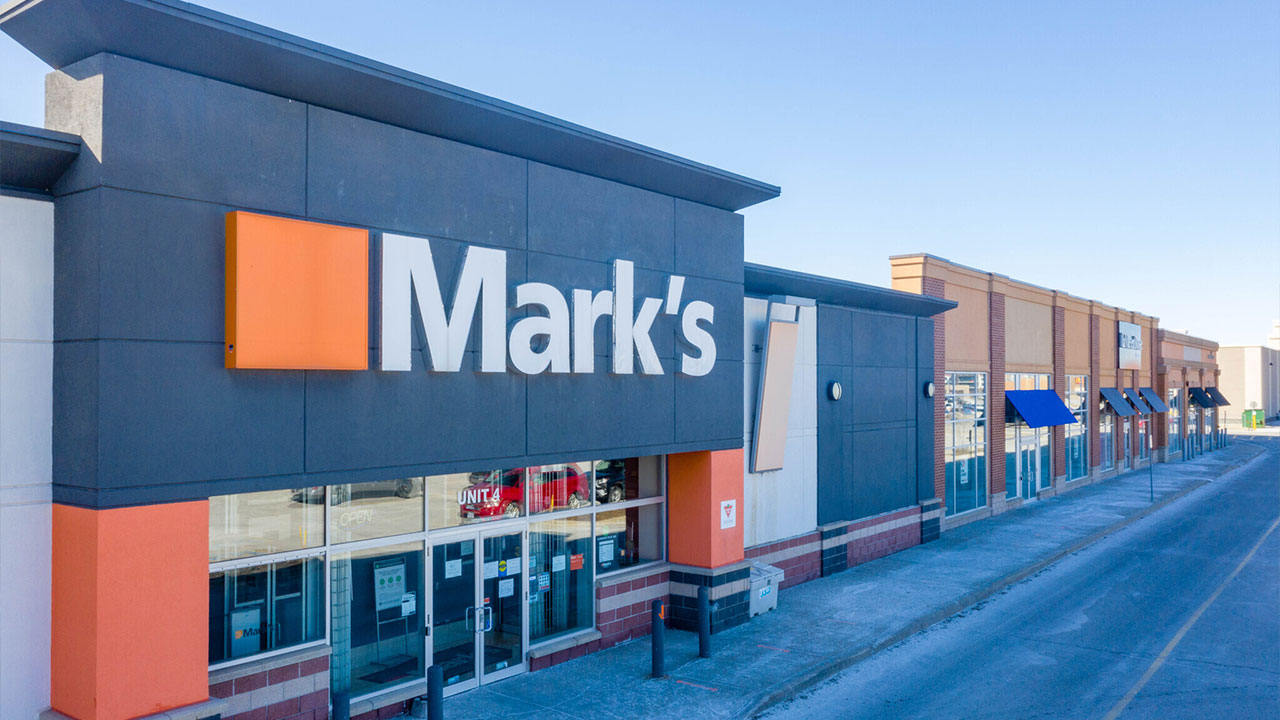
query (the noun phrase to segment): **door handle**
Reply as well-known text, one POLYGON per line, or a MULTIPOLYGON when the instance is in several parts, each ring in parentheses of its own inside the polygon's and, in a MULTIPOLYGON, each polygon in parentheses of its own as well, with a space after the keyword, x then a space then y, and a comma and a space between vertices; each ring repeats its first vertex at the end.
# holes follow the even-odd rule
POLYGON ((483 627, 484 609, 483 607, 474 607, 474 630, 477 634, 485 631, 483 627))
POLYGON ((464 620, 464 624, 467 630, 475 631, 475 618, 476 620, 475 612, 476 608, 473 606, 467 608, 466 614, 464 620))
POLYGON ((486 611, 485 620, 485 624, 484 631, 487 632, 491 631, 493 626, 493 608, 487 605, 482 608, 486 611))

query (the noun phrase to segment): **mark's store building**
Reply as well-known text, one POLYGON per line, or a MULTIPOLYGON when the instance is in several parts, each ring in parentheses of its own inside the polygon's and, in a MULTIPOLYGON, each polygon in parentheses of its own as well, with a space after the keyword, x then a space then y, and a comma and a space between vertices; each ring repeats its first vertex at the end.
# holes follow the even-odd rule
POLYGON ((934 538, 952 521, 1022 502, 1145 459, 1142 429, 1154 427, 1156 456, 1212 445, 1212 409, 1188 393, 1214 386, 1213 343, 1159 332, 1154 320, 923 258, 894 261, 894 290, 744 263, 742 209, 778 195, 773 187, 191 5, 165 0, 21 0, 0 10, 0 28, 54 68, 46 82, 46 129, 0 124, 0 718, 388 717, 425 690, 426 667, 442 666, 448 694, 546 667, 647 634, 649 601, 667 599, 673 627, 691 628, 698 586, 711 587, 715 632, 747 622, 751 562, 782 568, 785 588, 934 538), (1138 365, 1116 347, 1128 321, 1141 329, 1138 365), (1152 390, 1172 409, 1134 409, 1152 390))

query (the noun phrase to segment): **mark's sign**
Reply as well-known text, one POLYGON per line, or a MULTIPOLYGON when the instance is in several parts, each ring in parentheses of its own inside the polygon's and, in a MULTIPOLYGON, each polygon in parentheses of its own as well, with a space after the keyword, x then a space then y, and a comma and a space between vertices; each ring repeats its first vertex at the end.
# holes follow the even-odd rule
MULTIPOLYGON (((664 297, 636 297, 634 264, 627 260, 613 260, 611 288, 572 288, 567 295, 546 282, 524 282, 508 292, 506 250, 466 246, 451 305, 446 309, 429 239, 384 233, 380 259, 379 368, 384 371, 408 371, 412 368, 413 308, 417 308, 431 371, 459 372, 473 328, 478 326, 478 372, 589 374, 595 371, 595 328, 606 316, 611 330, 610 373, 632 375, 638 358, 641 374, 659 375, 665 372, 649 333, 666 317, 679 320, 679 334, 687 346, 678 358, 678 373, 691 376, 704 376, 714 368, 717 347, 709 330, 714 321, 714 306, 700 299, 683 302, 684 276, 668 275, 664 297), (508 327, 508 310, 528 311, 508 327)), ((358 370, 368 368, 368 231, 242 212, 227 213, 226 367, 233 368, 358 370)))

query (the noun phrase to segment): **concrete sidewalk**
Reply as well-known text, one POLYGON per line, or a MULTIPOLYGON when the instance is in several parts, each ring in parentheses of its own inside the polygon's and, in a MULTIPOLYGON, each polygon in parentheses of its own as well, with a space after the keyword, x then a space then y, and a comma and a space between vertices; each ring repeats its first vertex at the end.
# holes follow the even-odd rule
POLYGON ((481 718, 743 718, 816 684, 864 658, 957 613, 1261 455, 1271 438, 1244 439, 1237 436, 1231 446, 1190 461, 1157 465, 1154 472, 1155 504, 1148 500, 1148 470, 1135 471, 944 533, 940 540, 782 591, 777 610, 713 637, 713 658, 698 660, 695 634, 667 630, 667 679, 649 680, 650 642, 634 641, 541 671, 512 678, 445 700, 446 720, 481 718))

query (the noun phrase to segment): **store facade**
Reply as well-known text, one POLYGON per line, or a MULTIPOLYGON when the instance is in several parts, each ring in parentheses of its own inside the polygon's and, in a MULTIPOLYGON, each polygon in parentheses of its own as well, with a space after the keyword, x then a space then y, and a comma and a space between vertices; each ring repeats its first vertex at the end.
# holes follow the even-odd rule
POLYGON ((890 258, 894 289, 955 301, 958 306, 939 320, 935 343, 936 375, 945 379, 946 395, 939 394, 936 412, 942 422, 935 432, 937 495, 945 500, 944 530, 1123 472, 1172 458, 1192 431, 1202 447, 1206 421, 1216 448, 1223 440, 1212 409, 1227 400, 1206 399, 1211 408, 1186 406, 1192 390, 1216 385, 1215 342, 1159 330, 1157 318, 954 263, 932 255, 918 254, 890 258))

